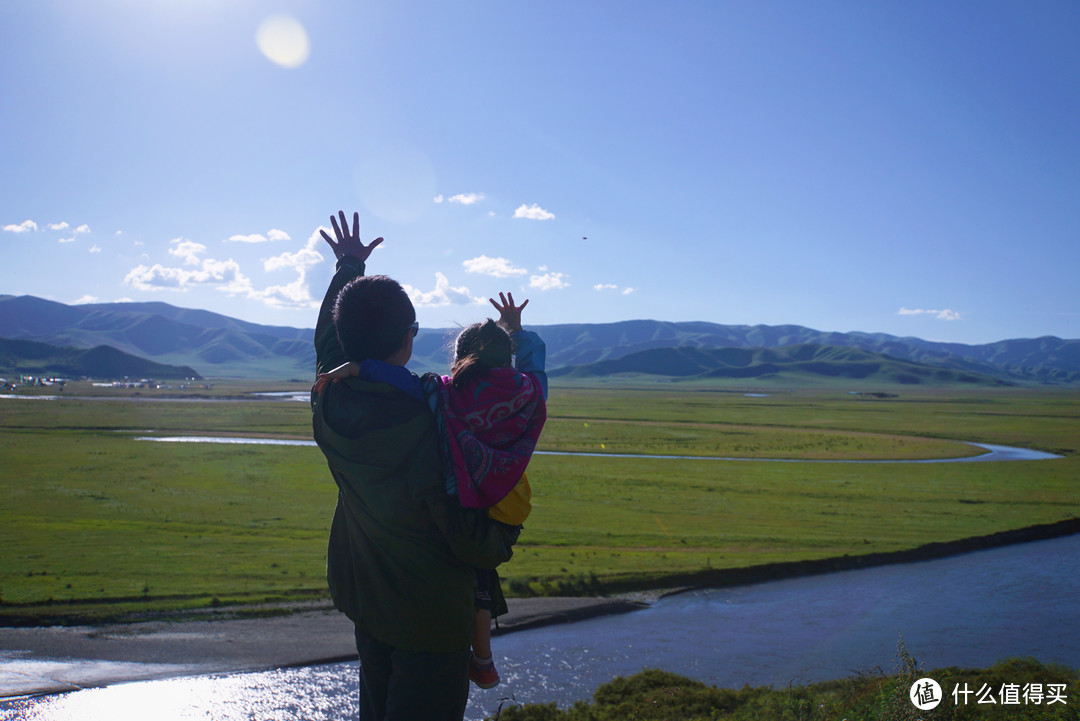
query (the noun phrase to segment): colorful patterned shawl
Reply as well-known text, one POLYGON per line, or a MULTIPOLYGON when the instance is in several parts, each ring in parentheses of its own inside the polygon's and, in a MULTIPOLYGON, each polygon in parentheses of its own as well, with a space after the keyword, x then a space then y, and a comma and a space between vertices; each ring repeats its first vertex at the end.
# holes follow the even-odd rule
POLYGON ((463 507, 485 508, 496 504, 506 496, 525 472, 546 418, 546 406, 540 383, 532 374, 520 372, 512 368, 495 368, 460 388, 453 387, 451 377, 428 374, 423 377, 424 390, 437 421, 443 446, 444 472, 448 493, 457 494, 463 507))

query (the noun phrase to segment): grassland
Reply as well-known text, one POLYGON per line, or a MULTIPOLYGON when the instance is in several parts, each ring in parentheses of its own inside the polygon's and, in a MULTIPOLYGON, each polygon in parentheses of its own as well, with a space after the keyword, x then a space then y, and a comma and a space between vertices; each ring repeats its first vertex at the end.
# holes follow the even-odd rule
MULTIPOLYGON (((949 457, 973 452, 955 439, 1036 448, 1065 456, 1051 461, 961 464, 860 464, 537 456, 530 466, 535 506, 513 560, 502 569, 511 593, 583 592, 617 584, 658 585, 673 574, 889 551, 1080 517, 1080 392, 1059 390, 922 391, 883 400, 829 390, 777 392, 766 398, 684 387, 600 388, 571 385, 554 389, 541 449, 820 460, 949 457)), ((325 546, 336 490, 316 448, 157 444, 134 441, 138 435, 179 433, 310 438, 310 413, 303 402, 198 399, 154 402, 150 393, 83 399, 85 389, 70 384, 61 400, 0 400, 0 614, 9 622, 91 619, 143 608, 172 608, 325 596, 325 546)), ((216 386, 218 398, 280 388, 255 384, 216 386)))
POLYGON ((568 709, 559 709, 555 704, 505 705, 494 718, 504 721, 666 721, 673 718, 683 721, 925 721, 997 720, 1074 721, 1079 717, 1070 693, 1080 679, 1078 671, 1057 665, 1044 665, 1033 659, 1005 659, 986 669, 943 668, 926 671, 900 645, 901 665, 896 674, 863 673, 839 680, 780 688, 747 686, 739 690, 714 688, 695 680, 651 668, 628 678, 618 677, 598 688, 591 702, 578 702, 568 709), (940 682, 943 696, 940 705, 930 711, 918 711, 907 696, 913 684, 925 676, 940 682), (1001 703, 1001 690, 1004 686, 1050 688, 1051 683, 1063 697, 1051 703, 1041 697, 1038 704, 1009 700, 1008 704, 1001 703), (998 694, 996 703, 965 702, 962 690, 991 689, 991 696, 998 694))

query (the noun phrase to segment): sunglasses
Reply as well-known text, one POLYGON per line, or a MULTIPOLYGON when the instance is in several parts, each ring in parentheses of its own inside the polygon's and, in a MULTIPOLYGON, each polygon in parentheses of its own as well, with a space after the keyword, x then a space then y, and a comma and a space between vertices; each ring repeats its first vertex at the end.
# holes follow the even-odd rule
POLYGON ((418 321, 414 321, 414 322, 410 324, 409 329, 413 337, 417 336, 419 328, 419 324, 418 321))

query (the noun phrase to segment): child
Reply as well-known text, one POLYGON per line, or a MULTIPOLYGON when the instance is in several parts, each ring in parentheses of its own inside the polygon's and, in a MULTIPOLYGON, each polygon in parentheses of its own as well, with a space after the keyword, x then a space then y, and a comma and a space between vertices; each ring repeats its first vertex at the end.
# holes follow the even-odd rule
MULTIPOLYGON (((511 293, 508 298, 500 293, 501 304, 491 301, 500 314, 499 324, 489 319, 463 329, 457 338, 451 376, 424 376, 424 389, 433 407, 443 443, 448 492, 457 495, 463 507, 488 508, 489 516, 496 521, 521 526, 531 509, 531 492, 525 472, 546 418, 547 377, 545 371, 545 345, 536 333, 522 330, 520 315, 529 300, 516 307, 511 293), (511 354, 516 352, 516 364, 511 367, 511 354)), ((491 659, 490 628, 492 613, 492 593, 499 591, 496 572, 477 570, 477 612, 470 677, 480 688, 491 688, 499 683, 499 676, 491 659)))
MULTIPOLYGON (((501 304, 489 299, 501 315, 498 323, 490 319, 464 328, 457 337, 450 377, 427 373, 421 381, 438 426, 448 495, 456 495, 463 507, 486 508, 491 519, 520 527, 531 509, 531 492, 525 472, 546 418, 547 377, 545 371, 545 345, 536 333, 522 330, 520 315, 529 300, 515 307, 512 294, 500 294, 501 304), (512 367, 511 358, 516 353, 516 362, 512 367)), ((493 595, 501 601, 496 571, 477 569, 476 613, 470 679, 481 688, 493 688, 500 680, 492 660, 490 641, 493 595)), ((333 379, 356 375, 359 367, 350 363, 327 374, 333 379)))

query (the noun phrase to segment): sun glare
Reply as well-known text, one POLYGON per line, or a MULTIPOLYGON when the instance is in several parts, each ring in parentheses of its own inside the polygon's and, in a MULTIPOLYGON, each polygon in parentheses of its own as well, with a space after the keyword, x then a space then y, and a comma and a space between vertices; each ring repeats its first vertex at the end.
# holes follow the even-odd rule
POLYGON ((261 52, 272 62, 285 68, 297 68, 306 62, 310 53, 310 44, 306 30, 300 22, 291 16, 283 15, 276 15, 267 18, 260 23, 256 33, 256 42, 261 52))

